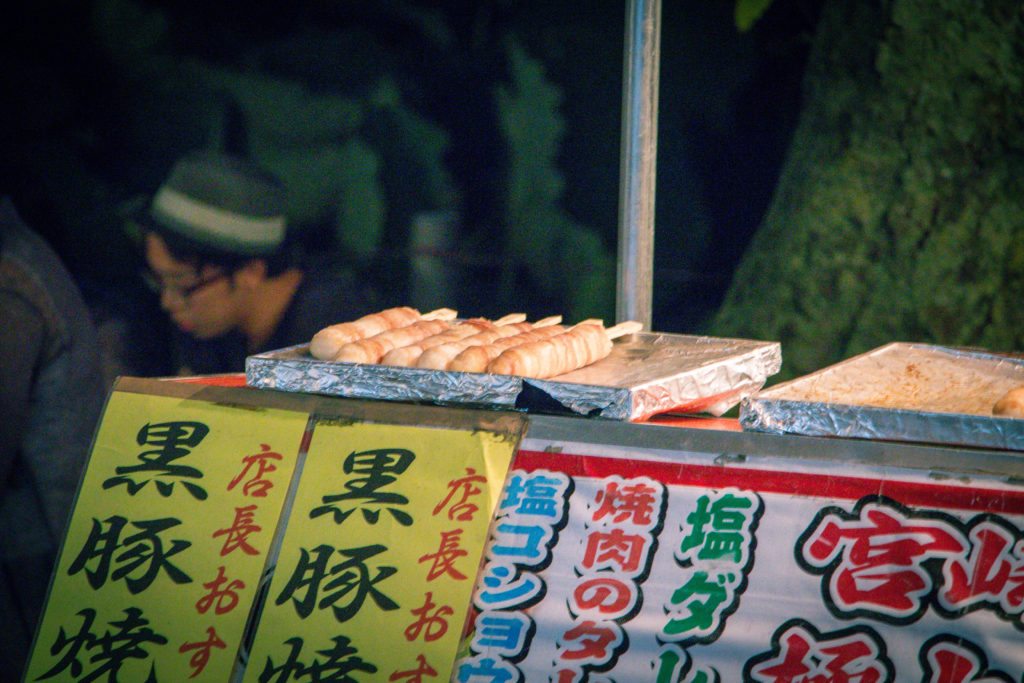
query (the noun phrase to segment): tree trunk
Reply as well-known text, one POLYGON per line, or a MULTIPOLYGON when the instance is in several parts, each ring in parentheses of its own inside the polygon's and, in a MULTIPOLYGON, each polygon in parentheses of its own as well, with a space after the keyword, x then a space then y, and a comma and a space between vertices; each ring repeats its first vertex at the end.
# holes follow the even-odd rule
POLYGON ((1024 5, 1017 0, 894 0, 871 2, 828 1, 824 6, 805 76, 803 110, 779 183, 766 217, 743 259, 710 331, 716 335, 781 341, 785 366, 776 380, 803 374, 891 341, 910 341, 1011 350, 1024 348, 1024 5))

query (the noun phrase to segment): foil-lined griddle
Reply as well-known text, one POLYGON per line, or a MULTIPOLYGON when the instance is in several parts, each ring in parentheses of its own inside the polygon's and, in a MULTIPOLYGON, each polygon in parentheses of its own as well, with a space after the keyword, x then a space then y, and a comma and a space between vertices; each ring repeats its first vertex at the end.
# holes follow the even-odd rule
POLYGON ((624 421, 642 421, 656 414, 709 412, 718 416, 757 390, 781 367, 781 348, 778 342, 653 333, 636 333, 615 339, 610 356, 587 367, 543 381, 513 376, 445 371, 317 360, 310 355, 306 344, 249 356, 246 362, 246 384, 259 388, 357 398, 463 405, 556 414, 570 414, 624 421))
POLYGON ((1016 450, 1024 450, 1024 419, 994 416, 992 407, 1007 391, 1024 385, 1024 358, 978 350, 897 342, 886 345, 815 372, 756 393, 742 401, 739 420, 745 430, 811 435, 926 442, 1016 450))

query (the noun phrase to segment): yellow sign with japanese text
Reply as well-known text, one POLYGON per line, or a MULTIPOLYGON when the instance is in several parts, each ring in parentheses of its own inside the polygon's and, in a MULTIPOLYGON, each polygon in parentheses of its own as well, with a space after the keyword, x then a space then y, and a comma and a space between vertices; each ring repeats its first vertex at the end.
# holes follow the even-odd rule
POLYGON ((114 391, 102 417, 61 552, 25 680, 229 681, 275 540, 275 536, 309 419, 305 412, 224 405, 210 402, 114 391))
POLYGON ((377 424, 340 424, 321 422, 315 426, 246 670, 244 682, 302 680, 314 671, 350 674, 345 680, 374 681, 448 680, 457 652, 488 530, 517 443, 494 432, 377 424))

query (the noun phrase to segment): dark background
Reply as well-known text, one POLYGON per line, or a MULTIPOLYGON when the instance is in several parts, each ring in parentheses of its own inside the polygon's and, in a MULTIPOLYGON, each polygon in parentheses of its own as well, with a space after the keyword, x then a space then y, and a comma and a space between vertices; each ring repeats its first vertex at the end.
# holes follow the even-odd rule
MULTIPOLYGON (((308 96, 367 102, 383 78, 394 85, 401 99, 401 113, 442 131, 448 140, 439 165, 456 195, 459 238, 456 262, 463 265, 457 305, 469 315, 498 315, 513 309, 546 314, 570 307, 560 297, 577 283, 555 277, 553 286, 535 287, 528 271, 502 275, 508 262, 530 260, 501 250, 502 235, 519 228, 508 216, 510 171, 518 152, 504 131, 496 93, 512 79, 508 45, 512 40, 543 69, 544 80, 557 92, 557 146, 548 176, 562 183, 550 192, 559 218, 598 238, 605 255, 614 259, 617 235, 625 2, 524 2, 240 2, 92 0, 88 2, 22 2, 10 9, 2 30, 0 190, 12 196, 23 216, 57 248, 101 317, 147 310, 134 278, 139 255, 121 220, 128 202, 154 191, 180 153, 210 144, 209 97, 191 92, 197 74, 215 72, 226 82, 241 73, 299 87, 308 96)), ((802 76, 821 0, 776 0, 749 32, 737 29, 733 2, 663 2, 656 205, 654 329, 674 332, 699 333, 722 299, 736 265, 768 206, 800 108, 802 76)), ((378 276, 387 298, 398 301, 409 295, 407 245, 413 211, 431 207, 430 174, 413 172, 416 149, 387 150, 393 131, 370 114, 359 124, 359 138, 381 152, 380 188, 388 216, 378 247, 353 262, 378 276)), ((248 152, 262 116, 289 119, 285 105, 268 95, 266 106, 226 101, 219 123, 219 145, 248 152)), ((316 157, 309 117, 295 115, 293 130, 274 124, 277 138, 300 137, 316 157)), ((341 249, 318 218, 298 225, 317 248, 341 249)), ((606 296, 577 312, 608 314, 606 296)))

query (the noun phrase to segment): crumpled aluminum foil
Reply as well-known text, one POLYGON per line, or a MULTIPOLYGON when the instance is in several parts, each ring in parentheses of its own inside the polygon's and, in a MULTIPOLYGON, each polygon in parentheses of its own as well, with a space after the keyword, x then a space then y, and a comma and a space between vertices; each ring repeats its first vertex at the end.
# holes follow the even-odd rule
POLYGON ((745 430, 781 433, 924 442, 1017 450, 1024 450, 1024 419, 993 416, 993 404, 1009 390, 1024 385, 1024 358, 975 350, 920 344, 894 342, 796 379, 769 388, 745 399, 740 406, 740 423, 745 430))
POLYGON ((550 379, 540 380, 509 376, 322 361, 311 357, 306 344, 250 356, 246 362, 246 382, 251 387, 357 398, 438 403, 559 414, 571 414, 625 421, 641 421, 657 414, 669 412, 710 412, 718 416, 764 386, 765 380, 781 368, 781 348, 778 342, 653 333, 638 333, 616 339, 610 356, 588 367, 550 379))

